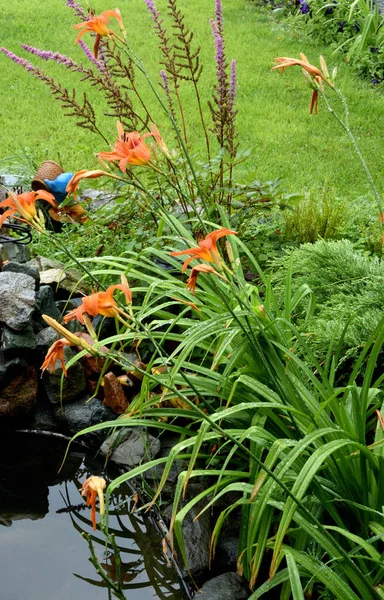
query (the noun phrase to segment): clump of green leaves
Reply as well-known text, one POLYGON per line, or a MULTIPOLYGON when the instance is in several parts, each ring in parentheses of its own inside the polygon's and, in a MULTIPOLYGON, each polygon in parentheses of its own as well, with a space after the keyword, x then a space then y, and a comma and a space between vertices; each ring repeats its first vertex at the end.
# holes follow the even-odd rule
POLYGON ((352 211, 351 206, 345 199, 341 200, 336 197, 332 189, 323 188, 319 199, 312 193, 308 193, 295 207, 293 211, 284 211, 281 235, 283 239, 289 241, 300 244, 310 242, 315 243, 319 238, 330 239, 334 239, 345 235, 349 224, 352 218, 352 211))
POLYGON ((350 241, 344 239, 337 241, 318 240, 315 244, 305 244, 291 251, 279 264, 284 267, 274 275, 276 287, 280 292, 282 300, 285 285, 284 274, 288 268, 292 268, 292 287, 293 293, 303 285, 308 285, 316 297, 316 307, 310 319, 306 321, 307 307, 303 303, 297 306, 295 318, 301 331, 308 335, 309 342, 315 349, 320 358, 326 357, 329 347, 341 341, 343 351, 346 356, 355 355, 364 344, 377 326, 382 316, 382 308, 384 301, 384 266, 380 258, 371 256, 366 252, 356 249, 350 241))
POLYGON ((301 10, 297 10, 298 5, 302 6, 301 2, 295 2, 291 5, 295 11, 294 21, 295 25, 295 32, 299 28, 308 35, 324 44, 333 47, 334 51, 345 54, 346 61, 351 63, 358 74, 376 84, 384 82, 384 19, 378 8, 378 4, 373 0, 356 0, 352 3, 345 0, 334 2, 325 2, 321 0, 309 0, 305 3, 309 10, 303 14, 301 10))

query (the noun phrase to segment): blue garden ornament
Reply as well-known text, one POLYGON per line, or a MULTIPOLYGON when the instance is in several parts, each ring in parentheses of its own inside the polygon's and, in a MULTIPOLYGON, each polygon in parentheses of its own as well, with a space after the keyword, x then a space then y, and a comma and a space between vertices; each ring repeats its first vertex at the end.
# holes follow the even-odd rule
POLYGON ((53 195, 58 203, 59 204, 64 201, 68 194, 66 190, 66 187, 71 178, 73 177, 74 173, 69 172, 67 173, 62 173, 53 180, 48 179, 44 179, 44 182, 48 189, 53 195))

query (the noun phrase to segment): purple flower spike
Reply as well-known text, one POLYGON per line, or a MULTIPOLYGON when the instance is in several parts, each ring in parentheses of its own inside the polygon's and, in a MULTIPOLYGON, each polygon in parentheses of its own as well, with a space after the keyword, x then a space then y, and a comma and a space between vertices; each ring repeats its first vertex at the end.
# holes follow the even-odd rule
POLYGON ((80 67, 71 58, 57 52, 47 51, 36 48, 32 46, 29 46, 25 44, 22 44, 22 48, 28 52, 37 56, 47 61, 52 60, 58 64, 62 64, 68 68, 78 69, 80 67))
POLYGON ((230 108, 234 108, 233 107, 235 103, 237 87, 236 61, 237 60, 232 60, 231 65, 230 83, 229 94, 229 102, 230 108))
POLYGON ((93 52, 90 49, 83 40, 79 40, 79 44, 84 52, 89 61, 93 63, 99 71, 100 72, 104 74, 106 73, 106 67, 104 62, 103 62, 101 53, 99 51, 99 59, 95 59, 93 52))
POLYGON ((219 35, 223 36, 224 31, 224 27, 222 11, 222 5, 221 0, 216 0, 215 5, 215 15, 217 28, 219 35))
POLYGON ((162 81, 163 88, 167 95, 169 94, 169 86, 168 77, 165 71, 161 69, 160 74, 162 81))
POLYGON ((9 58, 14 62, 17 64, 19 64, 24 67, 27 71, 35 71, 35 68, 31 63, 24 59, 7 50, 6 48, 2 47, 0 49, 1 53, 2 52, 9 58))
POLYGON ((76 15, 80 17, 83 20, 88 20, 88 16, 81 5, 77 3, 72 0, 67 0, 66 5, 67 6, 75 11, 76 15))
POLYGON ((156 8, 155 4, 153 0, 144 0, 145 3, 149 12, 150 13, 155 24, 158 24, 160 16, 159 12, 156 8))
POLYGON ((217 23, 212 20, 210 21, 214 38, 215 48, 215 55, 216 69, 218 85, 218 94, 221 101, 225 102, 226 95, 227 89, 227 78, 225 70, 225 61, 224 46, 223 37, 220 35, 217 23))

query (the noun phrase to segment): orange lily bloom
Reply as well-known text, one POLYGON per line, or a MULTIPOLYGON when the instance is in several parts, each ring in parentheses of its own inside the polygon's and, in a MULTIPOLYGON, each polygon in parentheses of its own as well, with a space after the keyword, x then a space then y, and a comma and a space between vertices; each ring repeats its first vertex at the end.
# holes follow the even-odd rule
POLYGON ((122 25, 122 20, 120 11, 118 9, 114 10, 108 10, 90 20, 74 25, 73 28, 81 30, 77 36, 74 45, 76 45, 84 34, 88 32, 92 32, 96 33, 96 37, 94 47, 94 57, 98 58, 98 51, 101 37, 106 36, 110 38, 113 36, 116 37, 122 41, 120 37, 112 30, 107 27, 107 25, 112 17, 117 19, 119 25, 122 25))
POLYGON ((87 220, 86 211, 80 204, 76 203, 72 203, 65 206, 60 206, 53 208, 49 209, 49 213, 52 219, 60 222, 64 221, 70 223, 75 221, 78 222, 83 222, 87 220))
POLYGON ((169 153, 163 141, 157 128, 153 124, 151 131, 141 135, 137 131, 131 132, 124 132, 123 125, 119 122, 117 123, 118 139, 115 144, 112 152, 101 152, 96 155, 102 160, 111 161, 119 161, 119 168, 124 174, 126 171, 127 164, 142 166, 148 164, 151 159, 151 151, 144 141, 149 136, 154 137, 161 150, 166 154, 169 153))
POLYGON ((82 298, 82 304, 71 312, 64 316, 64 322, 66 323, 72 320, 76 319, 82 324, 84 324, 84 313, 94 317, 98 315, 115 318, 122 312, 118 307, 116 302, 113 297, 114 291, 118 289, 124 293, 126 300, 129 305, 132 301, 132 294, 124 275, 121 275, 122 284, 113 285, 108 287, 106 291, 102 291, 82 298))
POLYGON ((311 64, 309 62, 306 56, 302 53, 300 53, 300 59, 296 59, 292 58, 284 57, 275 58, 274 60, 280 64, 278 64, 270 70, 276 70, 281 69, 281 73, 283 73, 284 69, 291 66, 299 66, 312 77, 317 77, 324 81, 331 87, 333 87, 332 83, 329 80, 323 72, 323 71, 311 64))
POLYGON ((96 532, 96 501, 97 497, 99 498, 100 508, 100 515, 103 516, 105 511, 104 508, 104 496, 103 492, 106 486, 106 482, 103 478, 96 476, 90 476, 83 484, 81 490, 81 495, 86 498, 86 502, 87 506, 91 507, 91 517, 93 528, 96 532))
POLYGON ((169 256, 192 255, 184 261, 182 268, 182 272, 184 273, 189 264, 196 258, 199 258, 208 262, 215 263, 218 267, 223 262, 217 249, 216 243, 221 237, 233 234, 237 236, 237 232, 225 228, 221 228, 214 231, 207 235, 204 240, 203 240, 198 243, 198 247, 188 249, 180 251, 171 252, 169 256))
POLYGON ((210 273, 215 275, 219 277, 224 280, 227 280, 210 265, 201 264, 192 268, 190 276, 187 282, 187 288, 195 294, 195 289, 199 273, 210 273))
POLYGON ((52 344, 48 351, 43 364, 41 368, 43 372, 48 368, 52 373, 55 369, 56 361, 60 360, 64 374, 67 375, 67 372, 64 361, 64 350, 66 346, 78 346, 87 350, 90 354, 95 354, 95 350, 91 344, 79 334, 79 336, 69 331, 62 325, 48 315, 42 314, 44 321, 60 335, 64 336, 52 344))
POLYGON ((332 83, 329 79, 328 70, 324 58, 320 56, 320 60, 322 68, 321 70, 313 65, 310 64, 306 56, 302 52, 300 55, 300 60, 286 57, 275 58, 275 61, 280 63, 271 69, 276 70, 280 69, 283 74, 284 69, 291 66, 300 66, 310 86, 313 90, 310 105, 310 115, 314 110, 317 115, 318 113, 318 103, 319 89, 323 90, 323 82, 325 82, 328 86, 333 87, 332 83))
POLYGON ((0 208, 5 207, 9 207, 4 213, 0 215, 0 228, 8 217, 12 216, 14 218, 27 223, 41 231, 43 225, 40 217, 38 216, 35 204, 37 200, 44 200, 50 203, 54 208, 58 207, 56 201, 53 195, 44 190, 27 192, 17 195, 12 192, 9 192, 9 197, 5 198, 0 204, 0 208))
POLYGON ((100 170, 88 170, 84 169, 75 173, 68 183, 66 187, 66 191, 68 192, 68 195, 74 194, 74 199, 76 199, 77 191, 78 187, 80 183, 83 179, 93 178, 97 178, 103 176, 112 177, 116 179, 120 179, 119 177, 113 174, 100 170))
POLYGON ((53 343, 49 349, 41 368, 43 372, 47 369, 53 373, 55 370, 57 360, 59 360, 61 364, 64 374, 67 375, 67 372, 64 361, 64 350, 66 346, 72 346, 72 343, 66 339, 62 338, 53 343))

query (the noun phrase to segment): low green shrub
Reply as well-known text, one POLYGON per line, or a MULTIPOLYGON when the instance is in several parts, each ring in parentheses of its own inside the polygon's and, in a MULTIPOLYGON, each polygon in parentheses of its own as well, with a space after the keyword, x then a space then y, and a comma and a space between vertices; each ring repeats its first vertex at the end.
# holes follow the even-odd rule
POLYGON ((372 256, 358 249, 348 240, 330 241, 320 240, 313 244, 308 243, 290 251, 280 263, 274 275, 275 289, 279 292, 281 304, 284 300, 285 288, 285 274, 288 268, 292 270, 292 289, 293 293, 306 284, 316 296, 316 307, 311 317, 307 319, 307 306, 303 303, 297 306, 294 318, 301 332, 307 334, 309 344, 314 348, 320 360, 324 359, 330 347, 341 343, 340 351, 344 358, 357 355, 379 323, 382 316, 382 309, 384 302, 384 266, 380 258, 372 256))

